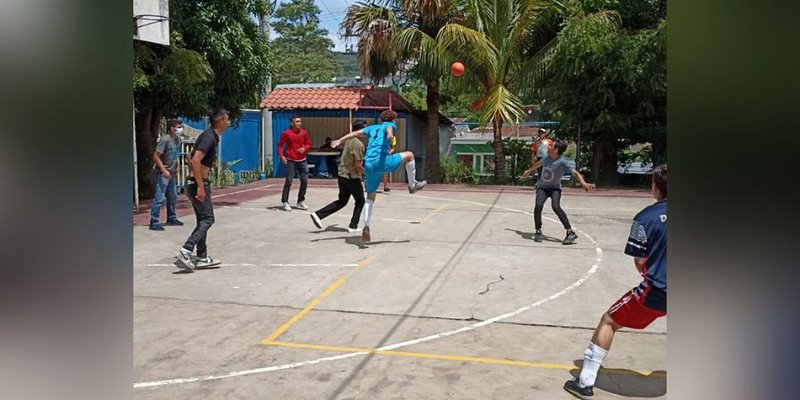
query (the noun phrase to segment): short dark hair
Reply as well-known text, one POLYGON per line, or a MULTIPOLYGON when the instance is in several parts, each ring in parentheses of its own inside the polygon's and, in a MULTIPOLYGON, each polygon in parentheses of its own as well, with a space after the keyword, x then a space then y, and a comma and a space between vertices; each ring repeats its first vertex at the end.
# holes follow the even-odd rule
POLYGON ((182 122, 178 119, 169 119, 168 123, 167 124, 168 129, 173 127, 182 125, 182 122))
POLYGON ((298 115, 293 115, 289 121, 293 123, 295 119, 301 119, 303 118, 298 115))
POLYGON ((332 141, 332 138, 330 137, 326 137, 325 139, 326 143, 328 141, 332 141))
POLYGON ((567 143, 560 139, 556 139, 555 142, 554 146, 558 154, 558 155, 562 155, 564 153, 567 148, 567 143))
POLYGON ((358 119, 358 120, 353 121, 352 127, 353 131, 356 131, 362 129, 367 126, 367 121, 366 121, 362 119, 358 119))
POLYGON ((665 199, 667 196, 667 164, 665 163, 657 166, 653 169, 653 181, 661 194, 665 199))
POLYGON ((381 112, 380 117, 381 121, 392 121, 396 119, 397 117, 397 113, 392 110, 383 110, 385 111, 381 112))
POLYGON ((228 111, 223 108, 216 108, 211 112, 209 116, 211 121, 212 126, 216 125, 218 122, 222 121, 225 117, 229 117, 229 115, 228 111))

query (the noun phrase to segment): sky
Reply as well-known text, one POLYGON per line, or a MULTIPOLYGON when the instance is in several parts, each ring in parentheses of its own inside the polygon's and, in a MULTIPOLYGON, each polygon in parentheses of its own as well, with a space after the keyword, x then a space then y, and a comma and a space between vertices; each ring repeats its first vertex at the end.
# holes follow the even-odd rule
MULTIPOLYGON (((314 2, 320 10, 319 18, 320 20, 320 26, 328 31, 328 37, 332 40, 335 45, 333 51, 345 52, 345 40, 339 37, 339 26, 344 17, 349 6, 356 3, 356 0, 315 0, 314 2)), ((355 47, 357 43, 356 39, 351 39, 350 43, 355 47)), ((277 35, 274 30, 271 30, 271 38, 275 38, 277 35)))

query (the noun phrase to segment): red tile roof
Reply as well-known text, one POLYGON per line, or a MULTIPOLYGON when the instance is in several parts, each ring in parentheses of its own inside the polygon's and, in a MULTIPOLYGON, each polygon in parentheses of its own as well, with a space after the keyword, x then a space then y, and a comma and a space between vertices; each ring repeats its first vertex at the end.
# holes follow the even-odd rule
POLYGON ((271 109, 345 109, 356 110, 363 107, 389 107, 391 97, 392 108, 396 110, 404 109, 409 111, 412 107, 401 97, 387 89, 367 87, 277 87, 261 101, 259 107, 271 109))

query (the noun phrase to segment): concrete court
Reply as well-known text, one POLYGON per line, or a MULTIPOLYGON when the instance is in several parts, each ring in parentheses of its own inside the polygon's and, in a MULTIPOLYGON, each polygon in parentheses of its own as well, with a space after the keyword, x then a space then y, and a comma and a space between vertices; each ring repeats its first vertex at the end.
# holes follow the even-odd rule
MULTIPOLYGON (((280 187, 274 185, 262 197, 241 203, 223 202, 215 208, 216 223, 209 233, 210 256, 223 260, 221 268, 182 273, 173 265, 175 253, 194 227, 194 215, 182 217, 186 225, 152 233, 145 225, 134 228, 134 399, 571 399, 561 386, 575 375, 583 352, 602 313, 625 292, 640 282, 631 259, 622 252, 634 213, 654 201, 649 197, 612 197, 565 190, 561 203, 580 236, 576 245, 562 246, 564 231, 547 202, 544 214, 544 234, 552 240, 533 242, 533 192, 523 190, 445 191, 442 184, 411 195, 398 184, 389 194, 378 194, 370 244, 345 231, 352 212, 352 204, 322 222, 325 230, 316 229, 305 210, 279 211, 280 187)), ((619 331, 598 380, 594 396, 599 399, 666 398, 666 317, 642 331, 619 331)), ((312 212, 336 198, 336 189, 312 184, 306 198, 312 212)), ((289 197, 294 205, 297 192, 296 182, 289 197)))

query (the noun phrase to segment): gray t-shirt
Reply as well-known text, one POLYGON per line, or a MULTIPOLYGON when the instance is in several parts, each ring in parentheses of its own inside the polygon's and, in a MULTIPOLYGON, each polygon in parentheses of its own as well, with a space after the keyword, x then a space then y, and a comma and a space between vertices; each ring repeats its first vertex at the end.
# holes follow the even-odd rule
POLYGON ((177 172, 177 163, 179 152, 179 147, 180 139, 175 140, 168 134, 161 136, 156 146, 156 151, 159 155, 166 169, 171 173, 177 172))
POLYGON ((539 185, 540 188, 548 189, 553 188, 561 188, 561 178, 567 173, 571 174, 573 172, 573 168, 562 156, 555 160, 547 156, 541 160, 542 164, 542 171, 540 176, 539 185))

